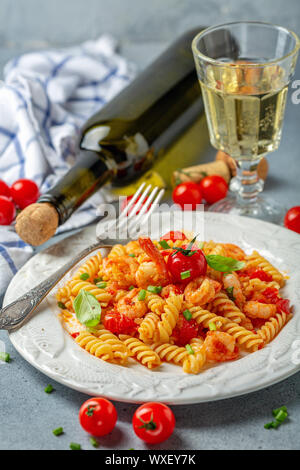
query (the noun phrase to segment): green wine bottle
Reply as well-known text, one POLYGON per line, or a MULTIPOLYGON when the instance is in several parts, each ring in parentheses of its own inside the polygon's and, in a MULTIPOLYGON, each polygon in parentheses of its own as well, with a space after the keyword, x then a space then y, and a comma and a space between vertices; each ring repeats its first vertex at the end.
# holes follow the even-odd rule
MULTIPOLYGON (((40 197, 38 203, 48 203, 56 209, 59 217, 59 224, 64 223, 79 206, 98 189, 109 182, 125 195, 135 190, 131 183, 138 180, 157 161, 156 177, 161 178, 161 184, 170 177, 172 169, 195 163, 195 150, 199 155, 203 141, 208 142, 203 103, 194 64, 191 48, 192 39, 202 27, 187 32, 175 42, 149 66, 126 88, 87 122, 83 129, 80 143, 78 163, 51 189, 40 197), (178 147, 178 142, 185 135, 185 144, 178 147), (181 155, 171 152, 177 146, 181 155)), ((145 179, 150 179, 148 173, 145 179)))

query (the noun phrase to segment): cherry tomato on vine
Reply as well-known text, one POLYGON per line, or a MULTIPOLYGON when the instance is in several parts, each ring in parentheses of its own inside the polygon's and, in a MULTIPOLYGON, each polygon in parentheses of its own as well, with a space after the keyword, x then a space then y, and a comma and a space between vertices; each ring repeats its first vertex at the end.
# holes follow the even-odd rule
POLYGON ((14 203, 8 198, 5 196, 0 196, 0 225, 10 225, 14 219, 16 214, 16 211, 14 203))
POLYGON ((211 175, 202 179, 200 183, 200 188, 202 192, 203 197, 208 204, 212 204, 226 197, 228 190, 228 185, 223 177, 216 175, 211 175))
POLYGON ((79 420, 82 427, 85 431, 96 437, 101 437, 110 433, 114 428, 116 424, 117 420, 117 412, 113 404, 108 400, 104 398, 96 397, 98 398, 92 398, 86 401, 81 407, 79 413, 79 420))
POLYGON ((10 189, 11 195, 14 201, 19 208, 23 209, 29 205, 36 202, 39 196, 39 189, 35 182, 31 180, 27 179, 20 179, 13 184, 10 189))
POLYGON ((198 249, 194 251, 190 251, 188 255, 181 251, 176 252, 168 257, 167 267, 172 276, 174 282, 179 283, 187 284, 193 279, 200 276, 205 276, 207 269, 207 262, 205 256, 202 251, 198 249))
POLYGON ((191 205, 192 210, 195 210, 197 205, 202 203, 202 193, 199 185, 193 182, 184 182, 175 187, 173 191, 173 199, 174 203, 179 205, 183 210, 185 205, 191 205))
POLYGON ((284 223, 285 227, 296 232, 300 234, 300 206, 296 206, 288 210, 285 216, 284 223))
POLYGON ((9 187, 3 180, 0 180, 0 195, 3 196, 8 197, 6 198, 11 198, 11 195, 9 187))
MULTIPOLYGON (((134 210, 135 204, 137 204, 140 199, 140 196, 139 196, 136 201, 134 205, 129 209, 128 214, 132 213, 131 212, 135 212, 135 214, 138 215, 142 209, 144 205, 148 199, 148 197, 146 197, 141 206, 136 212, 134 210)), ((121 211, 122 211, 127 207, 134 196, 135 195, 132 195, 125 198, 121 205, 121 211)), ((146 212, 148 212, 151 207, 151 204, 150 204, 146 212)))
POLYGON ((164 404, 160 403, 149 402, 141 406, 135 411, 132 422, 134 431, 137 436, 148 444, 158 444, 167 440, 173 433, 175 426, 175 418, 171 409, 164 404))

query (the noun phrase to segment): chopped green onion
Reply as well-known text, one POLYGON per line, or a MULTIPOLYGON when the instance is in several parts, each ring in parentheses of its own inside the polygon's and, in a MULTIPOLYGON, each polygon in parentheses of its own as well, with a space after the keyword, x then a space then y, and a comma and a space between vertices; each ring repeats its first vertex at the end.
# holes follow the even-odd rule
POLYGON ((96 278, 94 280, 94 284, 96 285, 104 280, 103 279, 102 277, 101 277, 96 278))
POLYGON ((100 289, 105 289, 107 286, 107 282, 99 282, 101 283, 97 284, 97 287, 100 289))
POLYGON ((135 258, 137 256, 133 253, 128 255, 130 256, 129 257, 135 258))
POLYGON ((217 330, 216 326, 214 322, 210 322, 208 326, 209 326, 209 330, 211 331, 215 331, 217 330))
POLYGON ((140 301, 144 301, 146 297, 147 292, 145 292, 147 291, 143 289, 139 292, 138 296, 138 300, 140 301))
POLYGON ((132 290, 136 288, 134 286, 130 286, 129 289, 130 292, 132 290))
POLYGON ((99 447, 99 443, 94 437, 90 437, 90 442, 93 447, 97 448, 99 447))
POLYGON ((186 349, 190 355, 194 354, 194 350, 192 348, 188 343, 185 347, 186 347, 186 349))
POLYGON ((165 249, 171 249, 171 248, 167 242, 166 240, 163 240, 159 241, 160 246, 165 249))
POLYGON ((162 290, 162 287, 160 286, 148 286, 147 288, 148 292, 150 292, 156 294, 160 294, 162 290))
POLYGON ((0 352, 0 361, 6 362, 6 363, 10 362, 10 356, 9 354, 4 352, 0 352))
POLYGON ((185 271, 181 273, 181 278, 182 280, 187 279, 191 277, 191 273, 189 269, 188 271, 185 271))
POLYGON ((272 422, 272 428, 277 429, 280 425, 281 423, 278 421, 276 420, 272 422))
POLYGON ((56 429, 51 432, 56 436, 60 436, 64 432, 62 427, 60 427, 56 429))
POLYGON ((77 443, 72 443, 74 442, 70 443, 70 449, 73 450, 81 450, 81 445, 77 443))
POLYGON ((287 418, 288 414, 288 413, 282 410, 281 409, 275 417, 275 419, 281 423, 287 418))
POLYGON ((266 423, 264 426, 265 429, 271 429, 273 426, 273 422, 268 422, 270 423, 266 423))
POLYGON ((50 384, 44 389, 45 393, 49 394, 53 392, 53 390, 54 390, 52 385, 50 384))
POLYGON ((191 314, 190 310, 186 309, 183 313, 184 316, 187 321, 190 321, 192 318, 192 312, 191 314))
POLYGON ((80 279, 84 281, 88 279, 89 279, 90 275, 88 273, 84 273, 80 275, 80 279))
POLYGON ((66 307, 64 303, 59 301, 58 303, 58 307, 61 309, 66 309, 66 307))
POLYGON ((276 417, 276 415, 281 411, 285 411, 283 412, 287 413, 287 408, 286 406, 282 406, 282 407, 275 409, 272 411, 273 416, 276 417))

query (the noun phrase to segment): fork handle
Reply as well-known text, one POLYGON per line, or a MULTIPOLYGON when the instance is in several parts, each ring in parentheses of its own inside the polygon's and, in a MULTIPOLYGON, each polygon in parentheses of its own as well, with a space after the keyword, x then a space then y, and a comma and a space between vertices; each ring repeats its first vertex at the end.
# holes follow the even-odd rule
POLYGON ((57 283, 61 280, 63 276, 79 262, 93 251, 94 251, 100 248, 111 248, 111 245, 104 245, 102 241, 94 244, 85 249, 67 263, 52 275, 22 296, 7 306, 0 310, 0 329, 11 331, 16 329, 23 325, 32 315, 34 311, 41 302, 57 283))

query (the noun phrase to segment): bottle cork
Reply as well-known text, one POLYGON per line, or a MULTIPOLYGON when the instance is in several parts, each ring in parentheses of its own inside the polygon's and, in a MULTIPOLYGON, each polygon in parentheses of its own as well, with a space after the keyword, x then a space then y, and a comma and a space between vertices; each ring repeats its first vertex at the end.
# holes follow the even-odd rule
MULTIPOLYGON (((230 170, 232 177, 236 176, 237 171, 236 168, 237 168, 235 160, 223 151, 218 151, 216 155, 216 161, 221 161, 226 163, 230 170)), ((266 158, 262 158, 259 163, 258 166, 257 171, 260 179, 266 180, 268 173, 269 166, 266 158)))
POLYGON ((59 224, 59 217, 55 208, 50 203, 37 203, 29 206, 22 211, 17 217, 15 229, 19 236, 27 243, 33 246, 40 246, 54 235, 59 224))
POLYGON ((212 162, 206 164, 202 164, 182 169, 178 169, 173 173, 172 180, 173 185, 176 186, 181 183, 188 181, 192 181, 196 183, 200 182, 205 176, 214 175, 219 175, 223 177, 228 184, 231 177, 231 173, 230 169, 225 161, 220 159, 220 160, 212 162))

